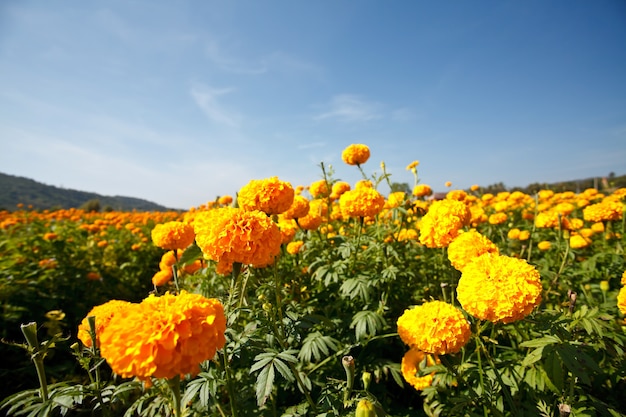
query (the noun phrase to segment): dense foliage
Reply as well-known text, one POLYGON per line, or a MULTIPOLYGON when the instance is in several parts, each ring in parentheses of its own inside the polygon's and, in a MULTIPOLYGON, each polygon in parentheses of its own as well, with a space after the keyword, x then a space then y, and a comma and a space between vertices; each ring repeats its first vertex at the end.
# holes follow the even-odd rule
POLYGON ((245 210, 228 196, 184 213, 89 213, 78 210, 43 212, 24 210, 0 213, 0 282, 2 349, 5 359, 1 377, 15 382, 4 388, 2 410, 10 415, 144 415, 296 416, 300 415, 487 416, 621 416, 626 412, 622 399, 626 378, 624 315, 626 305, 624 188, 599 191, 592 187, 577 193, 542 190, 532 195, 520 192, 486 193, 479 188, 450 191, 441 203, 427 199, 429 187, 418 184, 417 161, 406 167, 415 174, 415 195, 397 191, 383 198, 375 191, 390 178, 386 170, 368 176, 362 168, 370 156, 360 147, 348 150, 343 160, 361 171, 364 179, 352 187, 333 178, 332 170, 321 165, 323 178, 307 187, 292 187, 276 178, 252 181, 245 189, 245 210), (104 305, 89 319, 88 311, 113 299, 130 303, 104 305), (223 305, 225 332, 219 324, 223 305))

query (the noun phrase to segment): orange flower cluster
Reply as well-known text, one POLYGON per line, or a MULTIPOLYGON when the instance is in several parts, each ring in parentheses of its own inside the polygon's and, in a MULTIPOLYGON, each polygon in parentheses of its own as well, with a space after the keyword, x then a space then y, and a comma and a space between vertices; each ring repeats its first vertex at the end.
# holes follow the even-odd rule
POLYGON ((359 187, 342 194, 339 200, 340 209, 342 214, 347 217, 358 217, 362 218, 369 217, 373 217, 383 210, 385 203, 385 199, 379 192, 372 188, 364 187, 359 187))
POLYGON ((112 300, 100 305, 93 307, 79 325, 77 335, 78 339, 86 346, 90 348, 92 347, 92 340, 90 334, 90 327, 88 321, 88 317, 95 316, 96 343, 98 347, 100 344, 99 339, 102 332, 116 314, 131 306, 130 302, 119 300, 112 300))
POLYGON ((430 186, 425 184, 419 184, 415 186, 414 187, 412 191, 413 196, 418 197, 423 197, 432 195, 433 192, 430 186))
POLYGON ((102 327, 99 336, 102 357, 106 359, 114 372, 123 377, 135 377, 149 383, 150 378, 171 378, 188 374, 195 376, 200 372, 199 364, 214 357, 217 350, 222 348, 225 343, 226 320, 222 304, 217 299, 209 299, 197 294, 192 294, 182 291, 178 296, 166 293, 163 297, 150 296, 138 304, 132 304, 115 312, 108 323, 102 327))
POLYGON ((278 226, 263 212, 255 210, 251 211, 227 207, 199 213, 195 216, 193 225, 196 233, 196 241, 206 258, 211 259, 223 264, 241 263, 261 267, 271 264, 279 253, 282 239, 278 226))
POLYGON ((306 216, 309 212, 310 204, 308 199, 300 195, 296 195, 293 200, 292 204, 290 206, 286 211, 281 214, 283 214, 283 218, 288 219, 295 219, 306 216))
POLYGON ((282 213, 289 209, 293 202, 295 193, 290 183, 278 179, 278 177, 271 177, 271 178, 260 180, 253 180, 240 189, 237 200, 240 208, 247 211, 259 210, 269 215, 282 213))
POLYGON ((412 386, 419 391, 431 385, 433 380, 434 372, 428 375, 422 376, 418 376, 418 373, 421 367, 422 362, 424 362, 426 366, 431 366, 440 362, 436 355, 427 354, 415 348, 412 348, 404 354, 401 363, 401 371, 404 379, 412 386))
POLYGON ((491 253, 485 253, 467 264, 463 270, 457 289, 457 298, 459 302, 468 313, 480 319, 495 322, 510 323, 525 318, 540 303, 541 299, 542 286, 539 272, 524 260, 491 253))
POLYGON ((448 258, 454 268, 462 272, 466 265, 475 258, 485 253, 493 253, 498 254, 499 250, 496 245, 487 238, 475 230, 473 229, 467 232, 462 233, 451 242, 448 247, 448 258))
POLYGON ((411 309, 407 309, 397 320, 398 333, 403 342, 411 347, 427 353, 436 354, 458 353, 469 340, 471 333, 469 324, 459 309, 442 301, 430 301, 411 309))
POLYGON ((618 201, 604 201, 599 203, 588 206, 583 209, 583 218, 588 221, 592 222, 613 221, 622 219, 624 207, 622 203, 618 201))
POLYGON ((313 198, 319 198, 324 197, 329 195, 328 185, 326 181, 327 180, 322 179, 314 182, 310 184, 309 188, 309 192, 313 198))
POLYGON ((368 146, 363 144, 351 144, 343 150, 342 155, 342 159, 346 164, 351 165, 360 165, 366 163, 370 156, 370 150, 368 146))
POLYGON ((154 244, 159 247, 168 250, 184 249, 193 243, 195 236, 193 227, 186 223, 178 221, 171 221, 166 223, 156 225, 151 232, 152 239, 154 244))
POLYGON ((420 225, 420 235, 419 239, 421 243, 430 248, 438 248, 448 246, 451 241, 459 235, 459 229, 468 224, 471 218, 471 214, 465 203, 455 200, 444 199, 433 203, 426 214, 422 219, 420 225))
POLYGON ((344 181, 339 181, 335 183, 334 183, 331 190, 331 196, 330 194, 331 199, 335 200, 340 198, 342 194, 351 189, 351 188, 350 184, 344 181))

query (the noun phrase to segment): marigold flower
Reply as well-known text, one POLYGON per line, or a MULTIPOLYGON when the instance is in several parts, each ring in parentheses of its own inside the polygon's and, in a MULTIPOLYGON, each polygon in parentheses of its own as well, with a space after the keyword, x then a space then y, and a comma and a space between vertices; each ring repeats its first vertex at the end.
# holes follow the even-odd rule
POLYGON ((525 241, 529 239, 530 237, 530 231, 526 230, 522 230, 519 235, 518 238, 520 241, 525 241))
POLYGON ((471 335, 470 325, 458 308, 441 301, 430 301, 411 309, 407 309, 397 320, 398 333, 403 342, 411 347, 427 353, 439 354, 457 353, 468 342, 471 335))
POLYGON ((444 187, 450 187, 452 186, 452 182, 450 181, 446 181, 444 185, 446 186, 444 187))
POLYGON ((335 183, 334 183, 331 190, 331 198, 336 199, 340 198, 342 194, 351 189, 351 188, 350 184, 344 181, 339 181, 335 183))
POLYGON ((413 188, 412 192, 413 196, 418 197, 430 196, 433 192, 430 186, 425 184, 418 184, 413 188))
POLYGON ((232 204, 233 200, 233 197, 229 195, 225 195, 218 198, 218 204, 223 205, 228 205, 232 204))
POLYGON ((282 213, 289 209, 294 200, 294 191, 290 183, 282 181, 275 176, 270 178, 261 180, 252 180, 247 184, 241 188, 238 194, 238 203, 240 208, 247 211, 258 210, 270 215, 282 213))
POLYGON ((538 249, 542 251, 546 251, 550 249, 551 247, 551 242, 549 241, 542 241, 537 244, 538 249))
POLYGON ((346 164, 351 165, 360 165, 366 163, 370 156, 370 151, 369 147, 363 144, 352 144, 343 150, 342 155, 342 159, 346 164))
POLYGON ((329 195, 328 185, 326 181, 327 180, 322 179, 314 182, 310 184, 309 188, 309 192, 313 198, 316 198, 325 197, 329 195))
POLYGON ((480 188, 480 186, 476 184, 475 184, 471 186, 470 189, 472 191, 478 191, 480 188))
POLYGON ((257 210, 249 211, 235 208, 225 207, 199 213, 194 219, 194 227, 196 234, 196 241, 206 258, 221 262, 248 264, 261 267, 271 264, 280 251, 280 246, 282 242, 282 237, 278 226, 263 212, 257 210))
POLYGON ((512 240, 515 240, 519 239, 520 234, 520 230, 517 228, 512 228, 514 229, 510 229, 507 234, 507 237, 512 240))
POLYGON ((601 233, 605 231, 604 223, 600 222, 595 222, 597 223, 593 223, 590 228, 595 233, 601 233))
POLYGON ((581 249, 586 247, 590 245, 591 243, 591 239, 580 234, 576 234, 578 235, 572 235, 569 240, 569 244, 572 249, 581 249))
POLYGON ((298 254, 302 249, 304 245, 304 241, 294 241, 287 244, 287 248, 286 249, 289 254, 294 255, 298 254))
POLYGON ((523 319, 540 303, 542 287, 539 272, 524 260, 496 254, 487 253, 480 256, 465 266, 457 286, 457 298, 459 302, 468 313, 482 320, 488 320, 495 323, 499 322, 508 323, 523 319))
POLYGON ((405 198, 405 192, 399 191, 398 192, 394 192, 390 193, 387 199, 387 205, 389 208, 393 208, 398 207, 404 202, 405 198))
POLYGON ((486 237, 473 229, 467 232, 462 233, 451 242, 448 247, 448 258, 455 269, 462 271, 468 263, 477 257, 485 253, 493 253, 498 254, 499 250, 495 244, 486 237))
POLYGON ((563 229, 567 229, 569 224, 568 219, 559 213, 555 211, 546 211, 538 213, 535 219, 535 223, 536 227, 541 228, 558 228, 560 224, 563 229))
POLYGON ((343 193, 339 201, 341 212, 345 217, 373 217, 383 210, 385 203, 385 199, 379 192, 372 188, 362 187, 343 193))
POLYGON ((99 345, 99 337, 102 331, 108 324, 115 314, 131 306, 130 302, 118 300, 110 300, 110 301, 92 308, 78 326, 77 338, 87 347, 92 347, 92 340, 90 334, 90 327, 88 321, 88 317, 95 316, 96 343, 99 345))
POLYGON ((465 204, 459 201, 444 199, 433 203, 420 222, 420 235, 419 239, 421 243, 430 248, 438 248, 448 246, 451 241, 458 236, 459 230, 471 220, 471 213, 465 204))
POLYGON ((626 270, 625 270, 622 275, 621 278, 621 283, 622 285, 626 285, 626 270))
POLYGON ((283 217, 279 217, 278 225, 281 235, 281 242, 284 244, 291 242, 295 236, 298 230, 298 226, 295 220, 291 219, 287 219, 283 217))
POLYGON ((57 234, 52 232, 48 232, 43 235, 43 239, 46 240, 54 240, 58 238, 58 236, 57 234))
POLYGON ((154 286, 162 286, 166 284, 171 281, 173 277, 173 273, 172 269, 160 269, 159 271, 154 274, 152 278, 152 282, 154 286))
POLYGON ((592 222, 613 221, 621 219, 623 214, 623 204, 618 201, 604 201, 602 202, 587 206, 583 210, 583 218, 588 221, 592 222))
POLYGON ((493 225, 501 224, 505 222, 506 221, 508 217, 506 213, 500 212, 499 213, 495 213, 489 216, 488 218, 488 222, 493 225))
POLYGON ((193 243, 195 238, 193 226, 184 222, 176 221, 171 221, 166 223, 158 224, 152 229, 151 236, 154 244, 163 249, 169 250, 184 249, 193 243))
POLYGON ((295 219, 306 216, 308 213, 310 204, 308 199, 303 196, 295 195, 292 203, 288 209, 283 214, 284 219, 295 219))
POLYGON ((618 308, 623 315, 626 315, 626 287, 622 287, 619 292, 617 298, 617 304, 618 308))
POLYGON ((139 304, 135 304, 116 313, 100 333, 101 354, 107 361, 114 372, 122 377, 135 377, 146 382, 152 377, 170 379, 178 375, 197 375, 200 371, 199 364, 214 357, 217 350, 222 348, 225 343, 226 320, 222 304, 217 299, 209 299, 197 294, 191 294, 183 291, 178 295, 166 294, 160 297, 151 295, 139 304))
POLYGON ((407 165, 406 170, 408 171, 412 170, 418 166, 420 161, 416 160, 407 165))
POLYGON ((427 354, 415 348, 412 348, 404 354, 401 363, 401 371, 404 379, 412 386, 419 391, 431 385, 433 380, 434 372, 428 375, 422 376, 418 376, 421 364, 424 360, 426 366, 430 366, 440 362, 436 355, 427 354))

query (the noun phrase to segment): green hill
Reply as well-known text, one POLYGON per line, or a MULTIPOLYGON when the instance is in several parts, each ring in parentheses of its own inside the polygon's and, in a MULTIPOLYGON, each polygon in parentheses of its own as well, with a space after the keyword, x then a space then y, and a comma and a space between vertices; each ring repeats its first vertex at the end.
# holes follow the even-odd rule
POLYGON ((82 208, 94 210, 106 210, 129 211, 133 210, 144 211, 166 211, 170 209, 161 205, 142 199, 120 196, 105 196, 94 193, 62 188, 45 184, 26 178, 0 173, 0 209, 15 210, 19 202, 27 206, 31 204, 34 209, 53 209, 82 208))

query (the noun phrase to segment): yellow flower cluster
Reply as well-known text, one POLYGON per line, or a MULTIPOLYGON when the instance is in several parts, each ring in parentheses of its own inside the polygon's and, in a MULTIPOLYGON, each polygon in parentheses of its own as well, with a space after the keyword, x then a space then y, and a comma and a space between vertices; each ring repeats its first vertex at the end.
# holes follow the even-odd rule
POLYGON ((297 194, 294 198, 292 203, 288 209, 283 214, 283 218, 288 219, 295 219, 306 216, 308 213, 310 204, 308 199, 297 194))
POLYGON ((369 217, 373 217, 383 210, 385 203, 385 199, 379 192, 372 188, 364 187, 360 187, 353 190, 347 191, 341 195, 339 202, 341 213, 346 217, 358 217, 362 218, 369 217))
POLYGON ((313 198, 319 198, 324 197, 329 195, 328 185, 326 181, 327 180, 322 179, 314 182, 310 184, 309 188, 309 192, 313 198))
POLYGON ((279 180, 277 176, 261 180, 252 180, 239 190, 237 199, 239 207, 247 211, 259 210, 269 215, 282 213, 289 209, 293 202, 295 193, 290 183, 279 180))
POLYGON ((605 201, 588 206, 583 209, 583 218, 588 221, 592 222, 613 221, 621 219, 623 215, 624 208, 622 203, 618 201, 605 201))
POLYGON ((499 250, 495 244, 474 229, 467 232, 462 233, 451 242, 448 247, 448 258, 454 268, 462 272, 466 265, 475 258, 485 253, 493 253, 498 254, 499 250))
POLYGON ((510 323, 525 318, 540 303, 542 287, 539 272, 524 260, 501 255, 486 253, 476 258, 465 266, 457 287, 457 298, 465 311, 477 318, 494 322, 510 323))
POLYGON ((78 339, 87 347, 92 347, 92 340, 90 334, 90 327, 88 321, 88 317, 93 316, 97 319, 95 320, 96 330, 96 343, 99 347, 99 337, 102 331, 109 323, 114 316, 116 314, 131 306, 130 302, 119 300, 111 300, 103 304, 93 307, 79 325, 77 335, 78 339))
POLYGON ((264 213, 260 211, 247 211, 240 209, 227 207, 201 212, 196 215, 193 223, 196 234, 196 241, 206 258, 211 259, 223 264, 241 263, 261 267, 271 264, 279 253, 282 237, 278 226, 264 213))
POLYGON ((415 186, 414 187, 412 191, 413 196, 418 197, 423 197, 432 195, 433 192, 430 186, 425 184, 419 184, 415 186))
POLYGON ((193 243, 195 236, 193 227, 186 223, 178 221, 172 221, 156 225, 152 230, 151 235, 154 244, 163 249, 169 250, 184 249, 193 243))
POLYGON ((397 320, 398 334, 404 343, 425 353, 440 354, 457 353, 468 342, 471 335, 470 326, 460 310, 451 305, 441 301, 430 301, 411 309, 407 309, 397 320))
POLYGON ((196 375, 200 372, 199 364, 212 358, 225 344, 226 321, 222 304, 217 299, 209 299, 197 294, 191 294, 183 291, 178 295, 166 294, 161 297, 151 295, 140 303, 132 304, 118 311, 102 329, 100 336, 101 356, 105 358, 115 373, 123 377, 134 377, 149 382, 150 377, 161 378, 172 378, 178 375, 196 375))
POLYGON ((440 362, 436 355, 427 354, 415 348, 412 348, 404 354, 401 363, 401 371, 404 379, 418 391, 430 386, 432 383, 434 372, 428 375, 422 376, 417 375, 421 367, 422 362, 424 362, 426 366, 432 366, 436 363, 440 362))
POLYGON ((369 147, 363 144, 351 144, 343 150, 342 155, 342 159, 346 164, 351 165, 360 165, 366 163, 370 156, 370 151, 369 147))
POLYGON ((451 241, 459 235, 459 229, 468 224, 471 218, 471 214, 466 205, 462 202, 455 200, 444 199, 444 200, 434 202, 422 219, 419 227, 420 231, 420 235, 419 239, 422 244, 430 248, 438 248, 448 246, 451 241))

